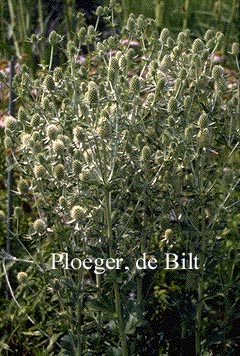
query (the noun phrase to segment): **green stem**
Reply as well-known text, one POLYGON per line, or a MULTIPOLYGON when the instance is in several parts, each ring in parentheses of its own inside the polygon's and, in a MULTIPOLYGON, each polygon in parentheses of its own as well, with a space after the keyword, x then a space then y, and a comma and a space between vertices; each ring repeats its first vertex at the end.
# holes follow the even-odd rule
POLYGON ((188 28, 188 24, 189 8, 189 0, 185 0, 184 5, 183 21, 183 30, 186 30, 188 28))
POLYGON ((49 71, 50 71, 52 67, 53 59, 54 47, 52 44, 51 47, 50 57, 49 66, 49 71))
MULTIPOLYGON (((114 270, 114 274, 113 287, 115 299, 115 306, 116 312, 119 328, 119 334, 121 343, 122 351, 122 356, 128 356, 127 343, 124 327, 124 322, 122 313, 121 300, 120 292, 118 283, 117 281, 116 270, 114 270)), ((105 190, 105 213, 107 228, 107 236, 109 243, 109 254, 110 258, 114 258, 113 243, 112 229, 111 210, 111 193, 106 187, 105 190)))
POLYGON ((156 0, 155 3, 155 14, 156 24, 158 28, 163 28, 163 15, 164 5, 163 1, 159 0, 156 0))
POLYGON ((14 8, 12 0, 8 0, 8 4, 10 16, 12 29, 13 33, 13 40, 17 57, 20 58, 20 49, 19 44, 16 33, 16 17, 14 12, 14 8))
POLYGON ((38 20, 40 28, 40 34, 43 35, 44 33, 44 26, 43 15, 42 0, 38 0, 38 20))
POLYGON ((227 28, 225 36, 222 50, 224 54, 226 52, 226 48, 229 40, 230 34, 232 27, 232 25, 234 21, 235 16, 237 16, 236 14, 238 13, 237 9, 238 5, 238 0, 234 0, 233 2, 232 9, 230 17, 227 28))

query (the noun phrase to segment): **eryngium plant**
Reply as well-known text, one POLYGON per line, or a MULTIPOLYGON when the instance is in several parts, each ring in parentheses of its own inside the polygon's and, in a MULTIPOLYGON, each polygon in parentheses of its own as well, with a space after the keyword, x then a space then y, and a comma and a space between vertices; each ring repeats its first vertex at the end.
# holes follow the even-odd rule
MULTIPOLYGON (((99 35, 92 27, 81 32, 81 41, 70 43, 71 51, 67 50, 68 60, 64 68, 51 70, 51 65, 43 67, 37 79, 31 78, 25 67, 16 78, 15 85, 20 105, 18 119, 10 119, 6 126, 6 138, 10 136, 12 148, 17 148, 17 153, 12 153, 20 178, 17 194, 30 201, 34 214, 27 237, 18 230, 19 241, 30 251, 36 262, 26 271, 34 292, 30 296, 36 309, 38 301, 49 312, 37 315, 29 305, 29 294, 26 309, 46 333, 39 334, 43 344, 51 337, 59 341, 63 353, 70 355, 136 355, 157 354, 164 348, 159 335, 151 331, 151 315, 148 309, 149 304, 157 301, 157 295, 153 295, 154 278, 160 274, 164 281, 169 272, 163 272, 164 252, 191 252, 199 255, 201 269, 188 273, 175 271, 171 276, 174 285, 186 280, 186 289, 192 296, 194 312, 189 316, 181 312, 181 338, 195 334, 195 349, 197 355, 212 348, 205 341, 209 326, 218 326, 208 313, 207 290, 213 288, 212 275, 219 279, 219 274, 228 272, 224 269, 218 273, 220 250, 227 246, 222 237, 231 215, 237 214, 238 202, 236 191, 239 181, 239 173, 235 158, 239 153, 239 81, 229 81, 226 70, 214 62, 214 53, 221 45, 224 36, 219 33, 207 40, 199 39, 191 40, 189 31, 181 32, 175 42, 165 28, 160 35, 155 32, 152 20, 145 20, 141 15, 141 20, 133 22, 131 28, 126 27, 121 34, 100 42, 99 35), (67 253, 70 259, 122 258, 124 263, 120 269, 105 270, 101 275, 85 269, 64 269, 64 263, 51 271, 51 253, 67 253), (134 263, 144 252, 159 259, 159 268, 154 271, 137 271, 134 263), (79 43, 91 45, 94 50, 83 59, 79 43), (43 271, 36 277, 40 264, 43 271)), ((164 310, 170 302, 167 297, 160 302, 164 310)), ((18 289, 19 298, 25 295, 22 289, 18 289)), ((52 340, 51 347, 57 349, 52 340)), ((231 247, 236 242, 232 238, 231 247)))

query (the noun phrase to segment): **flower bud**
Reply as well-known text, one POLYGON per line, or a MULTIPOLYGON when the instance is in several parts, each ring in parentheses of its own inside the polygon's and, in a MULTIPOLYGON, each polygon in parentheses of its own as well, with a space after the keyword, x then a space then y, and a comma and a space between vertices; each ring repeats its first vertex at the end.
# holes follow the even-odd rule
POLYGON ((203 128, 205 129, 200 130, 197 137, 198 141, 201 146, 205 146, 204 147, 209 145, 210 143, 210 133, 208 128, 203 128))
POLYGON ((83 141, 85 137, 85 133, 83 128, 79 126, 78 126, 74 128, 73 131, 74 138, 76 141, 81 142, 83 141))
POLYGON ((14 131, 17 127, 17 121, 13 116, 9 115, 8 115, 5 120, 4 122, 5 128, 5 132, 7 128, 9 130, 11 131, 14 131))
POLYGON ((103 16, 104 14, 104 8, 102 6, 98 6, 96 10, 96 16, 99 17, 103 16))
POLYGON ((29 186, 26 180, 24 179, 20 179, 18 183, 18 189, 20 193, 24 195, 25 194, 27 194, 29 190, 29 186))
POLYGON ((67 202, 66 198, 63 196, 62 195, 59 199, 59 205, 64 209, 66 209, 68 205, 67 202))
POLYGON ((231 51, 233 55, 238 56, 240 52, 239 49, 239 43, 236 43, 236 42, 232 44, 232 48, 231 51))
POLYGON ((81 206, 77 205, 75 206, 74 206, 71 210, 70 214, 72 219, 76 220, 77 221, 82 222, 82 220, 83 220, 85 216, 85 212, 83 208, 81 206))
POLYGON ((35 178, 40 179, 44 178, 46 175, 46 170, 44 166, 40 164, 38 164, 34 166, 33 170, 35 178))
POLYGON ((44 81, 44 85, 47 90, 51 92, 55 90, 55 84, 52 76, 51 75, 47 75, 44 81))
POLYGON ((140 92, 140 81, 138 76, 136 75, 134 75, 130 82, 130 88, 133 92, 138 93, 140 92))
POLYGON ((56 140, 59 133, 59 126, 58 128, 55 124, 51 124, 47 126, 46 130, 46 134, 48 138, 52 140, 56 140))
POLYGON ((161 93, 164 88, 165 83, 165 79, 162 77, 160 78, 159 78, 156 84, 155 95, 158 97, 161 93))
POLYGON ((192 51, 195 53, 201 52, 204 48, 204 45, 201 39, 199 38, 198 38, 194 40, 192 47, 192 51))
POLYGON ((28 278, 28 274, 25 272, 21 272, 23 271, 19 272, 18 271, 17 278, 17 279, 19 283, 24 283, 26 282, 28 278))
POLYGON ((41 123, 41 119, 39 115, 39 113, 38 115, 37 113, 33 115, 31 119, 31 125, 33 128, 37 128, 40 124, 41 123))
POLYGON ((59 156, 63 154, 64 152, 65 147, 63 141, 59 139, 58 139, 54 141, 53 144, 53 149, 54 153, 58 155, 59 156))
POLYGON ((112 132, 110 122, 105 118, 101 118, 99 121, 98 130, 99 136, 103 139, 107 139, 112 136, 111 135, 112 132))
POLYGON ((57 32, 53 30, 50 34, 48 40, 51 45, 56 45, 61 42, 61 37, 57 32))
POLYGON ((33 224, 34 231, 38 234, 44 234, 44 231, 45 233, 47 226, 46 228, 46 223, 41 219, 37 219, 33 224))
POLYGON ((26 111, 23 106, 20 106, 18 112, 18 117, 19 121, 24 122, 26 122, 28 118, 27 115, 26 111))
POLYGON ((208 126, 208 116, 204 111, 200 116, 198 120, 198 125, 200 128, 201 129, 202 129, 208 126))
POLYGON ((214 65, 213 69, 212 70, 212 75, 213 79, 218 80, 222 78, 223 78, 224 74, 224 70, 222 66, 218 65, 214 65))
POLYGON ((109 70, 118 71, 119 67, 118 60, 114 57, 113 56, 110 60, 109 66, 109 70))
POLYGON ((151 157, 151 148, 147 145, 145 145, 142 150, 141 153, 141 160, 145 162, 149 161, 151 157))
POLYGON ((78 32, 78 37, 81 42, 84 42, 86 38, 87 32, 86 28, 85 27, 81 27, 79 31, 78 32))
POLYGON ((79 175, 80 174, 82 169, 82 165, 81 161, 77 160, 74 160, 72 163, 72 168, 75 175, 79 175))
POLYGON ((58 180, 60 181, 64 179, 65 168, 63 164, 57 164, 54 168, 54 174, 57 179, 58 180))
POLYGON ((87 97, 89 101, 90 104, 94 104, 98 102, 98 89, 96 83, 92 81, 90 81, 88 85, 88 90, 87 97))
POLYGON ((61 67, 56 67, 53 72, 53 77, 54 81, 58 82, 62 80, 63 78, 63 72, 61 67))
POLYGON ((167 109, 169 113, 173 113, 177 110, 178 104, 178 102, 176 98, 175 97, 171 97, 168 102, 167 109))
POLYGON ((213 33, 211 29, 209 29, 205 32, 204 37, 204 39, 206 42, 210 40, 213 36, 213 33))
POLYGON ((169 36, 169 30, 167 28, 163 28, 160 35, 160 40, 161 44, 166 44, 166 42, 169 36))

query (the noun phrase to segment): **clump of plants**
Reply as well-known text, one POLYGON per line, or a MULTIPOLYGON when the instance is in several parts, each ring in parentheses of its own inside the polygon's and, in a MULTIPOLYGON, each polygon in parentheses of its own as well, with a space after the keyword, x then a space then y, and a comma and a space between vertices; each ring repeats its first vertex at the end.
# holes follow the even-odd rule
MULTIPOLYGON (((19 175, 15 193, 19 202, 26 201, 31 205, 32 211, 27 233, 21 230, 21 208, 15 216, 15 247, 20 248, 15 257, 24 260, 5 267, 5 274, 12 272, 8 284, 14 297, 1 327, 7 326, 4 339, 5 350, 15 348, 29 355, 34 346, 37 354, 62 355, 174 355, 178 352, 190 355, 230 354, 237 346, 232 331, 231 321, 237 316, 238 295, 237 278, 237 239, 231 221, 237 218, 239 189, 239 78, 230 81, 227 71, 214 61, 213 55, 224 39, 224 34, 207 31, 204 38, 191 39, 189 31, 180 32, 175 41, 165 27, 159 35, 155 30, 154 21, 140 15, 136 21, 131 15, 122 31, 100 42, 100 35, 93 26, 79 28, 76 41, 69 41, 64 51, 68 57, 65 66, 53 68, 52 63, 43 65, 34 79, 25 66, 15 78, 15 88, 19 107, 17 117, 9 117, 5 124, 5 146, 12 151, 13 168, 19 175), (164 271, 162 261, 166 252, 198 254, 201 268, 193 271, 180 270, 164 271), (120 268, 90 268, 78 268, 77 260, 66 269, 67 258, 71 261, 76 257, 81 260, 123 259, 120 268), (138 270, 134 261, 145 254, 147 259, 155 258, 159 261, 157 269, 138 270), (93 50, 82 58, 82 46, 87 46, 93 50), (58 253, 55 270, 51 261, 54 253, 58 253), (165 318, 175 334, 169 337, 165 318), (171 319, 172 309, 177 317, 171 319)), ((239 47, 234 43, 228 54, 236 60, 235 70, 239 70, 238 57, 239 47)))

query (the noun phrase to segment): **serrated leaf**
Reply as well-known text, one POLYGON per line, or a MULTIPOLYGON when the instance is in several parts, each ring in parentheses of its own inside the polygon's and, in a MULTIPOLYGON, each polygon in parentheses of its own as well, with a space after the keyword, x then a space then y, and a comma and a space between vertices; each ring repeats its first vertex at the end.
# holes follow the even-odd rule
POLYGON ((92 309, 103 312, 104 313, 111 314, 109 315, 115 314, 115 307, 113 303, 109 298, 105 297, 104 299, 98 299, 100 300, 95 299, 88 302, 87 305, 90 309, 92 309))

